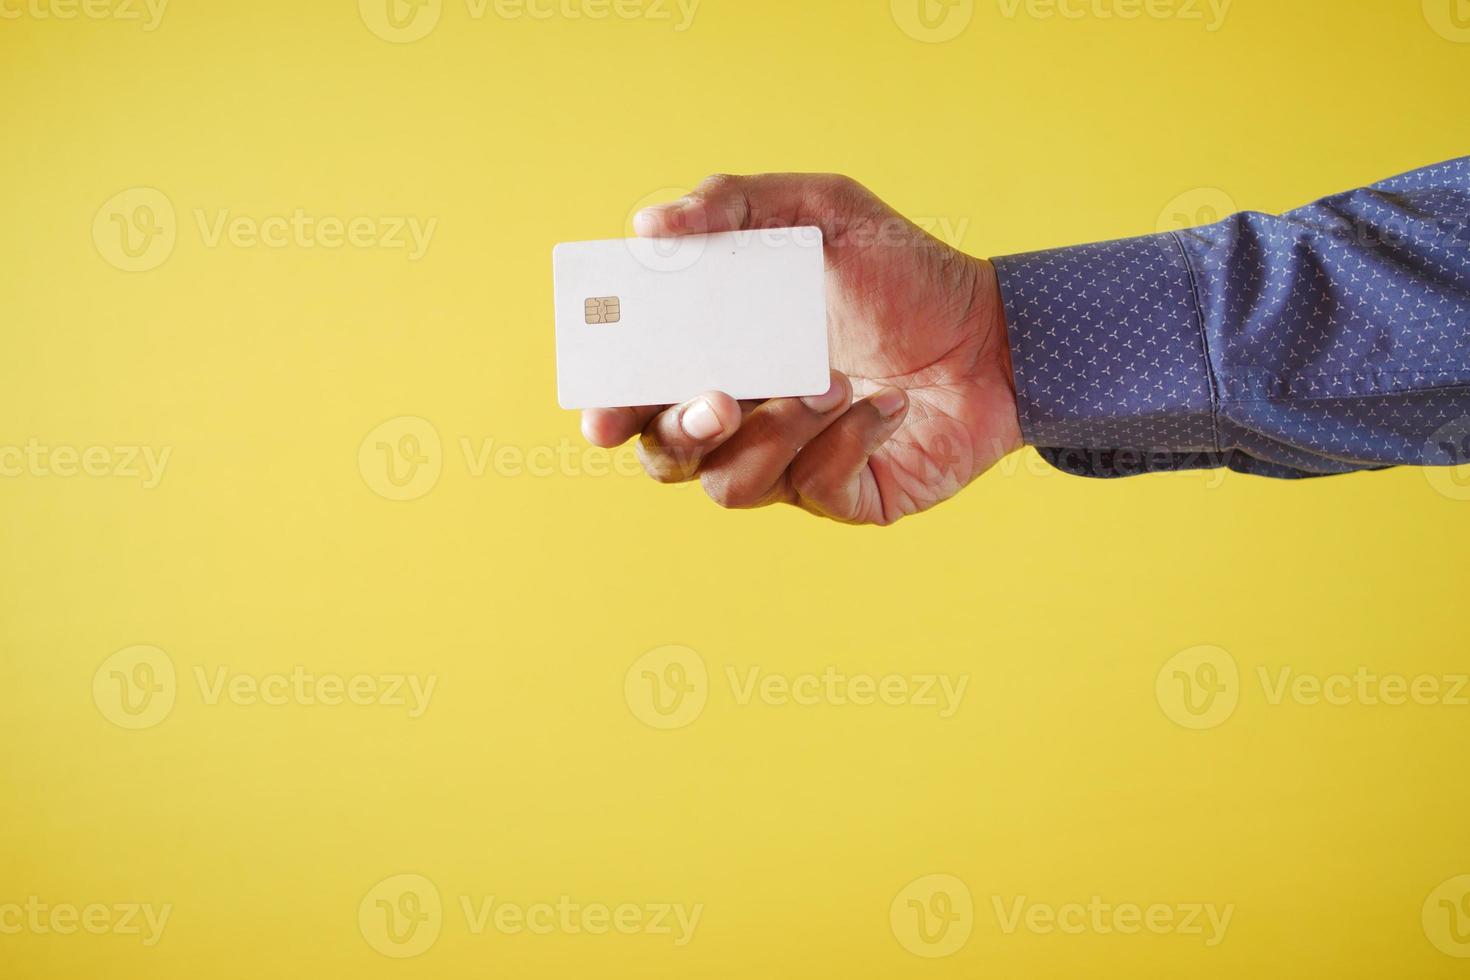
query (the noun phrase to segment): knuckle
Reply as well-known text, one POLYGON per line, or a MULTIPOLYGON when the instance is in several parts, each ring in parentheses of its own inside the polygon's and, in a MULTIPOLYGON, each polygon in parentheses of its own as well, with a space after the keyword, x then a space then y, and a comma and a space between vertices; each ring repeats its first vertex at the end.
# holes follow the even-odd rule
POLYGON ((706 202, 708 206, 725 212, 727 223, 733 227, 741 227, 750 216, 751 204, 746 192, 746 180, 740 176, 724 173, 716 173, 704 179, 692 195, 706 202))
POLYGON ((849 201, 866 193, 865 188, 853 178, 843 174, 828 174, 823 176, 819 186, 824 199, 833 202, 849 201))
POLYGON ((830 502, 837 496, 838 487, 831 478, 819 469, 808 468, 792 473, 792 486, 796 493, 801 497, 811 501, 830 502))
POLYGON ((703 179, 698 186, 697 191, 706 194, 712 194, 727 190, 738 184, 740 178, 735 175, 721 172, 712 174, 703 179))

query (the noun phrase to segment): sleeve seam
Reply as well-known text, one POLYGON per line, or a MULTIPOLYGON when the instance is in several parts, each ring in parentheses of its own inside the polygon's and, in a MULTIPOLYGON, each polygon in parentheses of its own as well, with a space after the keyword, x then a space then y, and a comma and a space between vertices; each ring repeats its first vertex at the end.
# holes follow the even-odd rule
POLYGON ((1190 295, 1209 387, 1211 427, 1215 453, 1223 452, 1220 439, 1220 390, 1213 366, 1207 332, 1195 274, 1187 252, 1176 232, 1166 232, 1167 236, 1178 250, 1186 273, 1190 295))

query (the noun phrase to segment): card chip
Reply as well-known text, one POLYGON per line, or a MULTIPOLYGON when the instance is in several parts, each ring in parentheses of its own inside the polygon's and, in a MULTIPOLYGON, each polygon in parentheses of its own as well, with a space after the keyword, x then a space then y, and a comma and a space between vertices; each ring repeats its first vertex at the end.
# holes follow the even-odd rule
POLYGON ((615 297, 604 297, 588 298, 585 302, 585 323, 590 324, 605 324, 616 323, 620 321, 620 298, 615 297))

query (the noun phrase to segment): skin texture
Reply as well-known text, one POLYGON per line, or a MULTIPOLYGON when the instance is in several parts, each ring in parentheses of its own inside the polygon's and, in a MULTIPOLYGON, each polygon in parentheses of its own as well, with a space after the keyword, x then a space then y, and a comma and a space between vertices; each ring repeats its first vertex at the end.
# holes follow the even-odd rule
POLYGON ((945 501, 1022 443, 1001 298, 992 263, 963 254, 923 232, 854 181, 837 175, 711 176, 686 198, 638 213, 634 231, 646 238, 815 224, 824 234, 832 388, 825 396, 738 403, 723 393, 709 392, 681 405, 584 411, 582 432, 595 445, 612 447, 639 435, 639 455, 649 475, 663 483, 699 479, 709 496, 724 507, 749 508, 784 502, 844 523, 886 525, 945 501))

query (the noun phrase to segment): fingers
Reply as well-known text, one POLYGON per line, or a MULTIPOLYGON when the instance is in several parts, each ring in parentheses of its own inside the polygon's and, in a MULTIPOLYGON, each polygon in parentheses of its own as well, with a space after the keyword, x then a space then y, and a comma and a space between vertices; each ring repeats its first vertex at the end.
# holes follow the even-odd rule
POLYGON ((615 448, 642 431, 646 424, 662 410, 664 406, 644 406, 627 408, 589 409, 582 412, 581 428, 584 438, 593 445, 605 448, 615 448))
POLYGON ((742 425, 742 408, 734 399, 723 393, 711 392, 659 413, 644 428, 638 451, 645 470, 656 480, 666 483, 683 482, 694 478, 705 456, 731 438, 742 425))
POLYGON ((746 508, 796 499, 786 472, 803 447, 834 422, 849 405, 853 389, 845 375, 833 370, 829 389, 825 394, 803 398, 783 398, 767 401, 747 413, 739 432, 705 458, 700 474, 703 487, 709 496, 723 507, 746 508))
POLYGON ((598 445, 617 445, 637 425, 643 424, 638 453, 648 475, 663 483, 686 482, 698 476, 707 494, 724 508, 750 508, 778 502, 792 503, 817 514, 845 522, 889 522, 868 460, 896 431, 907 414, 908 396, 900 389, 886 388, 852 405, 852 384, 841 372, 832 371, 830 390, 819 396, 774 399, 751 406, 714 391, 673 407, 590 410, 584 414, 584 432, 598 445))
POLYGON ((634 217, 634 231, 642 237, 668 237, 738 230, 813 225, 819 227, 827 239, 838 237, 854 214, 862 211, 865 204, 874 200, 866 190, 848 177, 826 174, 765 174, 752 176, 715 175, 706 179, 686 198, 642 210, 634 217))
POLYGON ((885 388, 856 404, 804 448, 791 467, 790 480, 797 504, 815 513, 841 521, 887 523, 876 480, 868 466, 869 457, 896 431, 907 413, 908 399, 901 389, 885 388))

